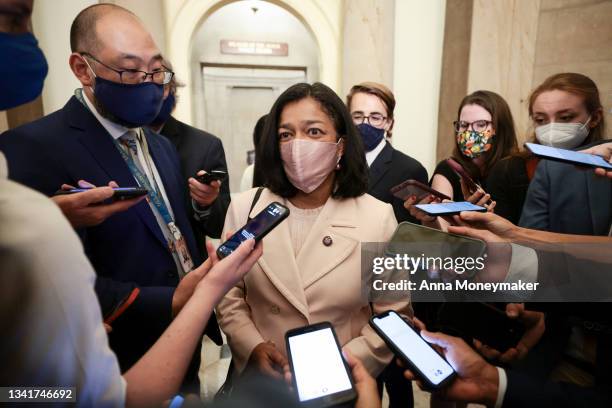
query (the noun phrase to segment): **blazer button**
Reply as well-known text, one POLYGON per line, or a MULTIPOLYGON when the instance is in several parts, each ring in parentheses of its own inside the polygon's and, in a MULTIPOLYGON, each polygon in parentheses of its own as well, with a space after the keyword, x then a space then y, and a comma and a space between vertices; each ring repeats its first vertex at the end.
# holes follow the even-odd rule
POLYGON ((280 313, 280 308, 276 305, 272 305, 270 309, 271 313, 275 315, 281 314, 280 313))
POLYGON ((332 245, 333 241, 331 237, 332 236, 325 236, 322 241, 323 244, 328 247, 332 245))

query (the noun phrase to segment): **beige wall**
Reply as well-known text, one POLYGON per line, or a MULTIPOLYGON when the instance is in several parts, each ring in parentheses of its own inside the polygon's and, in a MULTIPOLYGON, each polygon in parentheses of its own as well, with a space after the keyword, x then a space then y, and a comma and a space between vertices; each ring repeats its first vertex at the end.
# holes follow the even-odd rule
POLYGON ((395 116, 396 120, 393 135, 394 147, 420 161, 431 175, 436 163, 437 120, 438 114, 445 13, 445 0, 397 0, 395 4, 395 12, 394 73, 393 88, 397 101, 395 116))
POLYGON ((481 89, 497 92, 508 102, 516 123, 520 139, 529 121, 527 113, 526 101, 532 88, 535 54, 536 37, 538 33, 538 18, 540 7, 540 0, 474 0, 468 82, 468 93, 481 89))
POLYGON ((598 86, 606 114, 607 129, 606 136, 612 138, 612 1, 590 0, 542 0, 536 46, 536 54, 533 81, 535 87, 547 77, 558 72, 576 72, 584 74, 593 79, 598 86))
POLYGON ((380 82, 393 89, 393 81, 394 25, 395 0, 351 0, 344 2, 343 57, 342 86, 341 97, 345 97, 352 86, 361 82, 368 81, 380 82))
POLYGON ((63 107, 76 88, 80 86, 69 67, 68 60, 70 53, 69 33, 72 21, 81 10, 99 1, 95 0, 45 0, 35 2, 32 19, 33 30, 47 59, 49 67, 49 72, 45 82, 42 97, 44 114, 50 113, 63 107))

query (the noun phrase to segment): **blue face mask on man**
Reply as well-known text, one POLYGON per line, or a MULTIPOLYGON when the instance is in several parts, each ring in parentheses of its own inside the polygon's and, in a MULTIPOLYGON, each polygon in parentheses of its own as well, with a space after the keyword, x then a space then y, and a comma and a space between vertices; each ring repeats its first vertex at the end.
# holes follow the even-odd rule
POLYGON ((0 111, 8 109, 31 101, 38 97, 42 91, 44 80, 48 72, 48 66, 44 55, 32 33, 15 34, 0 33, 0 111))
POLYGON ((164 100, 161 108, 156 118, 150 125, 156 127, 163 125, 169 118, 174 108, 176 103, 176 99, 173 93, 170 93, 166 99, 164 100))
POLYGON ((385 133, 384 129, 377 128, 366 123, 361 123, 363 124, 357 125, 357 127, 361 135, 364 146, 366 152, 372 151, 382 140, 385 133))
POLYGON ((163 85, 152 82, 144 82, 137 84, 126 84, 107 80, 96 75, 85 58, 86 63, 94 74, 95 78, 95 84, 93 92, 97 102, 101 104, 104 110, 120 121, 122 125, 129 127, 138 127, 147 125, 154 121, 161 109, 163 101, 163 85))

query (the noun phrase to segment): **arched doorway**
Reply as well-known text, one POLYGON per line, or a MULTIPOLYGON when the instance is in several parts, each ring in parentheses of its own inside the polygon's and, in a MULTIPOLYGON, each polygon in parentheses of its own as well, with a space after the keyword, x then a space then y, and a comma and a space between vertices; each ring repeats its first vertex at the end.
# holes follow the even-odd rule
MULTIPOLYGON (((313 35, 319 48, 319 79, 337 92, 340 90, 341 60, 341 27, 321 6, 319 2, 298 0, 270 0, 269 2, 280 6, 298 18, 313 35)), ((191 88, 190 61, 193 37, 199 26, 213 13, 220 8, 237 0, 185 0, 171 22, 167 37, 167 55, 172 62, 175 70, 185 84, 187 88, 191 88)), ((185 92, 175 111, 175 117, 192 124, 195 110, 190 93, 185 92)))
POLYGON ((258 119, 269 111, 276 98, 288 87, 299 82, 313 82, 319 80, 319 50, 315 38, 299 19, 285 9, 271 2, 256 0, 230 2, 214 10, 198 27, 192 36, 190 63, 191 88, 181 90, 180 97, 189 92, 194 110, 191 123, 220 137, 224 145, 230 178, 230 190, 234 193, 240 191, 240 179, 248 163, 248 152, 253 149, 252 136, 253 129, 258 119))

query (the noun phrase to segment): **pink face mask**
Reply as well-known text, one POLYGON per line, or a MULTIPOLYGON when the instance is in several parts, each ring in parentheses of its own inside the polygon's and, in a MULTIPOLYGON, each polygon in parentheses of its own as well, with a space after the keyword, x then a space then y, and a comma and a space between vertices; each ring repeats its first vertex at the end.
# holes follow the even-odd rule
POLYGON ((340 140, 336 143, 330 142, 324 142, 300 139, 294 139, 280 144, 280 151, 284 169, 290 182, 297 188, 305 193, 309 194, 321 185, 327 177, 334 169, 340 159, 337 148, 340 140))

